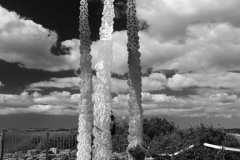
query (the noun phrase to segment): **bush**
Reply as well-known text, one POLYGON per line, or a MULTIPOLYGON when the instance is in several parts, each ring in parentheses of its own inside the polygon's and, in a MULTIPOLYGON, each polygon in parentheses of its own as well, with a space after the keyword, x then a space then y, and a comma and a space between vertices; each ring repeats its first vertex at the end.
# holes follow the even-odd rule
MULTIPOLYGON (((143 124, 143 136, 146 147, 146 157, 158 157, 158 159, 169 159, 169 157, 161 157, 157 154, 171 154, 186 148, 191 145, 195 146, 194 148, 187 150, 178 155, 173 158, 176 160, 209 160, 222 159, 224 158, 230 160, 240 160, 240 154, 236 152, 230 152, 208 148, 203 146, 203 143, 208 143, 223 146, 236 148, 240 148, 240 144, 237 139, 233 136, 229 134, 222 128, 215 128, 211 125, 207 125, 201 124, 196 126, 192 126, 187 129, 180 129, 176 127, 173 122, 169 122, 165 119, 155 118, 148 119, 144 119, 143 124)), ((126 150, 128 143, 127 139, 128 133, 128 124, 126 120, 121 122, 116 122, 116 133, 113 137, 113 152, 123 152, 126 150)), ((74 147, 72 149, 76 149, 77 141, 76 139, 77 133, 74 134, 69 132, 70 133, 62 133, 50 134, 49 141, 49 147, 56 147, 58 148, 69 149, 69 146, 74 147), (70 135, 72 136, 70 139, 70 135)), ((14 149, 15 151, 26 150, 33 148, 40 149, 46 149, 46 135, 40 136, 32 137, 23 141, 18 145, 14 149)))
MULTIPOLYGON (((70 133, 71 134, 65 133, 54 133, 49 135, 49 148, 53 148, 66 149, 76 149, 77 147, 77 141, 76 136, 77 138, 77 133, 74 134, 70 133)), ((43 135, 39 136, 30 136, 30 137, 25 139, 22 141, 17 145, 12 148, 10 152, 23 151, 27 152, 25 151, 32 149, 36 149, 45 150, 46 148, 46 135, 43 135)))
POLYGON ((182 129, 176 129, 171 133, 154 137, 150 144, 149 152, 152 153, 152 156, 163 153, 172 154, 183 149, 184 149, 193 144, 196 147, 183 152, 174 159, 185 160, 195 159, 198 160, 205 160, 218 159, 224 157, 228 157, 229 160, 233 159, 236 160, 240 159, 240 154, 235 152, 231 152, 221 151, 214 149, 208 148, 203 146, 203 143, 209 143, 217 145, 222 145, 222 146, 239 148, 240 144, 234 136, 228 134, 221 128, 212 128, 214 126, 201 124, 184 130, 182 129))

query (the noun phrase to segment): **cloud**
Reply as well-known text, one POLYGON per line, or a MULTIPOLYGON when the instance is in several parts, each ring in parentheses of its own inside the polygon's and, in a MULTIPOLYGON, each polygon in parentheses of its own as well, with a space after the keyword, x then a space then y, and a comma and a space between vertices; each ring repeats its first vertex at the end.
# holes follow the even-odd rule
POLYGON ((48 95, 42 95, 37 92, 35 92, 31 95, 28 94, 28 92, 24 92, 19 95, 0 94, 0 115, 16 114, 35 113, 41 114, 60 115, 74 115, 78 114, 77 110, 78 108, 78 104, 80 100, 80 94, 69 94, 71 93, 66 91, 60 92, 56 91, 52 92, 48 95))
MULTIPOLYGON (((176 57, 180 56, 182 51, 179 49, 183 48, 183 47, 179 45, 175 45, 175 42, 163 43, 158 42, 156 38, 152 37, 151 37, 141 30, 139 33, 140 41, 140 50, 141 55, 140 60, 141 58, 141 64, 142 72, 146 72, 146 68, 147 69, 153 66, 157 66, 173 59, 176 57)), ((127 62, 128 60, 128 53, 126 43, 127 45, 127 32, 125 31, 115 31, 113 34, 113 47, 112 45, 113 53, 112 68, 112 72, 119 74, 123 74, 129 71, 127 62)), ((79 51, 79 47, 80 43, 79 40, 74 39, 72 40, 67 40, 61 43, 66 47, 70 47, 71 66, 73 66, 73 68, 77 68, 79 65, 79 60, 80 56, 79 51)), ((92 42, 91 50, 92 60, 92 67, 93 69, 97 61, 98 50, 101 43, 100 41, 95 41, 97 42, 92 42)))
POLYGON ((142 77, 142 91, 146 92, 147 91, 154 91, 161 90, 165 88, 165 86, 164 82, 163 82, 149 78, 150 77, 142 77))
MULTIPOLYGON (((209 23, 205 24, 197 24, 186 27, 186 35, 187 37, 184 43, 179 43, 176 39, 159 41, 157 37, 149 36, 149 34, 144 31, 139 31, 140 42, 141 64, 142 72, 146 72, 146 69, 152 67, 154 71, 162 69, 171 69, 169 70, 177 69, 180 73, 192 71, 192 72, 205 71, 226 71, 239 69, 240 65, 240 58, 239 54, 240 50, 239 44, 240 40, 240 29, 228 23, 209 23)), ((127 35, 126 31, 117 31, 113 33, 113 49, 112 72, 119 74, 123 74, 129 71, 127 62, 128 60, 128 54, 126 45, 127 43, 127 35)), ((73 66, 77 67, 78 61, 73 61, 76 60, 80 58, 79 51, 79 43, 75 40, 69 40, 62 43, 67 47, 71 47, 71 51, 73 66)), ((92 67, 94 67, 97 61, 96 57, 97 57, 100 41, 92 43, 91 51, 92 57, 92 67)))
MULTIPOLYGON (((239 38, 240 34, 240 29, 226 23, 220 24, 200 24, 189 27, 187 33, 189 37, 184 44, 182 44, 179 51, 180 55, 171 59, 162 64, 155 67, 155 69, 177 69, 181 72, 185 72, 194 71, 192 72, 201 71, 224 71, 235 70, 239 69, 240 56, 239 55, 240 48, 238 44, 239 44, 240 40, 239 38)), ((173 46, 173 48, 179 47, 179 45, 173 46)))
POLYGON ((193 80, 194 79, 184 77, 184 76, 179 74, 175 74, 173 77, 168 79, 167 85, 170 89, 175 90, 180 90, 184 88, 192 87, 197 85, 197 81, 193 80))
POLYGON ((79 113, 75 111, 77 110, 75 108, 74 110, 67 106, 60 105, 34 105, 27 108, 9 108, 1 109, 0 107, 0 115, 18 114, 22 114, 35 113, 39 114, 54 115, 76 115, 79 113))
MULTIPOLYGON (((44 88, 62 88, 60 89, 66 88, 70 88, 74 90, 79 90, 79 86, 80 78, 78 77, 68 77, 64 78, 53 78, 49 81, 44 81, 30 84, 27 88, 28 91, 33 90, 44 88)), ((160 81, 158 80, 152 79, 148 77, 142 77, 142 90, 145 91, 152 91, 161 90, 165 88, 165 82, 160 81)), ((127 80, 123 80, 114 78, 111 78, 111 92, 114 93, 127 93, 129 88, 127 84, 127 80)), ((96 82, 96 78, 94 75, 92 80, 93 82, 93 87, 95 86, 96 82)))
MULTIPOLYGON (((184 117, 221 117, 230 118, 233 116, 240 116, 240 112, 239 107, 240 101, 237 95, 230 95, 226 93, 222 94, 217 94, 211 95, 207 97, 203 97, 196 95, 192 95, 186 98, 182 98, 173 96, 168 96, 164 94, 158 94, 142 93, 142 104, 144 111, 144 115, 156 116, 159 115, 168 115, 184 117)), ((120 115, 128 115, 128 104, 127 102, 129 99, 128 95, 117 95, 113 100, 113 108, 115 112, 120 115)))
POLYGON ((153 73, 149 75, 149 78, 160 81, 164 83, 166 83, 167 80, 165 75, 160 73, 153 73))
MULTIPOLYGON (((198 82, 196 85, 197 86, 203 88, 222 89, 220 90, 226 91, 230 93, 240 93, 240 88, 239 90, 240 82, 240 75, 239 73, 229 72, 217 72, 209 73, 203 72, 199 72, 197 73, 192 73, 184 74, 184 76, 192 79, 198 82)), ((217 92, 219 92, 218 90, 217 92)))
POLYGON ((208 98, 210 98, 210 100, 218 102, 225 103, 235 102, 238 98, 238 96, 236 95, 229 95, 226 93, 217 93, 219 94, 212 95, 208 98))
MULTIPOLYGON (((142 92, 142 104, 144 111, 144 115, 148 115, 152 116, 157 115, 166 115, 190 117, 225 117, 240 116, 240 100, 238 96, 233 94, 223 93, 210 94, 207 96, 194 95, 190 95, 184 98, 182 97, 168 96, 164 94, 152 94, 148 92, 142 92)), ((66 91, 60 92, 55 91, 47 95, 42 95, 36 92, 31 95, 24 91, 21 95, 1 95, 0 104, 0 114, 3 115, 13 114, 34 113, 42 114, 59 115, 77 115, 79 106, 78 104, 80 101, 80 94, 69 94, 71 93, 66 91)), ((128 107, 129 94, 119 94, 112 99, 112 108, 115 114, 119 116, 126 116, 128 113, 129 105, 128 107)), ((94 95, 92 95, 93 99, 94 101, 94 95)))
POLYGON ((71 104, 74 105, 78 105, 78 103, 80 100, 80 94, 75 94, 71 95, 70 92, 62 91, 64 92, 59 92, 53 91, 55 92, 52 92, 48 95, 41 96, 37 97, 34 97, 34 102, 37 104, 41 104, 58 105, 62 105, 60 104, 67 105, 71 104))
MULTIPOLYGON (((191 87, 198 86, 202 87, 202 85, 197 83, 197 81, 193 79, 180 74, 175 74, 172 78, 166 79, 165 75, 164 75, 160 73, 154 73, 149 75, 149 77, 142 77, 142 90, 143 92, 156 91, 162 90, 168 88, 169 88, 173 90, 182 90, 182 89, 191 87)), ((53 78, 49 81, 44 81, 31 84, 28 86, 27 90, 33 90, 47 88, 62 88, 60 89, 66 88, 70 88, 74 90, 79 90, 79 84, 80 78, 78 77, 68 77, 64 78, 53 78)), ((128 93, 129 88, 127 84, 127 80, 123 80, 114 78, 111 78, 111 92, 116 94, 123 93, 128 93)), ((94 75, 92 80, 93 84, 93 88, 95 86, 96 82, 96 78, 94 75)))
MULTIPOLYGON (((148 22, 149 28, 139 32, 140 42, 141 64, 142 72, 146 72, 147 68, 153 67, 154 70, 165 69, 177 69, 181 72, 208 70, 231 70, 239 68, 240 57, 238 54, 240 50, 239 46, 240 28, 240 19, 236 15, 240 14, 239 8, 240 4, 237 0, 231 0, 227 2, 220 2, 216 0, 211 1, 199 1, 181 0, 177 2, 172 0, 168 1, 164 0, 152 0, 150 3, 142 0, 137 2, 137 15, 140 21, 148 22)), ((79 46, 81 42, 77 39, 68 40, 61 42, 62 46, 70 48, 70 54, 63 56, 55 56, 50 53, 50 47, 57 42, 57 34, 30 20, 22 18, 14 12, 10 12, 0 6, 1 21, 0 34, 0 47, 1 59, 8 61, 19 61, 28 67, 33 68, 39 68, 53 71, 73 68, 78 70, 80 57, 79 50, 79 46)), ((115 31, 113 34, 113 59, 112 72, 119 74, 123 74, 129 71, 127 61, 128 57, 127 46, 127 35, 126 31, 115 31)), ((92 42, 91 50, 92 60, 92 68, 96 64, 99 45, 100 41, 92 42)))
POLYGON ((7 10, 0 5, 0 18, 1 16, 0 23, 0 58, 8 62, 20 62, 29 68, 43 69, 52 71, 56 71, 65 69, 74 68, 71 66, 72 60, 74 55, 55 56, 50 52, 50 48, 57 43, 58 36, 56 32, 50 30, 43 27, 43 26, 25 18, 21 17, 17 13, 7 10))
POLYGON ((16 95, 6 94, 0 94, 0 106, 4 108, 7 107, 20 108, 18 107, 23 108, 29 106, 33 104, 34 104, 34 102, 31 97, 24 92, 20 95, 16 95))
POLYGON ((79 85, 80 79, 79 77, 68 77, 64 78, 51 78, 51 80, 49 81, 44 81, 30 84, 28 87, 28 90, 34 90, 40 88, 49 88, 53 87, 58 88, 66 88, 79 89, 79 85))
POLYGON ((236 15, 240 15, 239 7, 240 3, 238 0, 223 1, 213 0, 209 1, 205 0, 197 0, 193 1, 189 0, 177 0, 179 1, 171 0, 152 0, 151 2, 143 0, 136 1, 137 5, 137 17, 141 20, 146 21, 150 26, 148 31, 151 36, 155 37, 157 36, 160 40, 169 39, 167 40, 177 39, 181 40, 181 37, 186 37, 186 30, 190 25, 200 23, 206 23, 213 22, 222 23, 226 22, 238 27, 240 26, 240 18, 236 15))
POLYGON ((3 87, 4 85, 0 80, 0 87, 3 87))

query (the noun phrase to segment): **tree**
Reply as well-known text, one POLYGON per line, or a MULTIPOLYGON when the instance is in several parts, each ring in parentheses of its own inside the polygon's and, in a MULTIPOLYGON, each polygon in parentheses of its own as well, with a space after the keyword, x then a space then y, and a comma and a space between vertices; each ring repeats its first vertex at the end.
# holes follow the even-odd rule
POLYGON ((150 138, 151 141, 155 136, 157 136, 164 135, 172 133, 175 129, 177 129, 174 124, 173 122, 170 122, 165 119, 161 119, 161 118, 156 117, 154 118, 149 119, 151 120, 145 119, 143 121, 143 132, 146 136, 150 138))

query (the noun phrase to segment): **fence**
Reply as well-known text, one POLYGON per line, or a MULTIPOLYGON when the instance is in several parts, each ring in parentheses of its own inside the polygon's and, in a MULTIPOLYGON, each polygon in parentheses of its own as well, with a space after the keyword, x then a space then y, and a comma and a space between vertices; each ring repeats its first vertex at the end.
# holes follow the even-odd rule
MULTIPOLYGON (((18 151, 23 151, 21 152, 25 153, 29 150, 34 149, 44 150, 48 150, 51 148, 57 148, 61 150, 67 149, 71 149, 73 150, 77 149, 77 137, 78 133, 76 132, 7 132, 3 133, 0 133, 0 141, 0 160, 2 160, 1 158, 7 153, 14 153, 18 151)), ((114 136, 112 137, 113 147, 113 152, 118 152, 118 153, 126 151, 127 145, 128 145, 127 140, 127 135, 122 135, 118 136, 114 136)))

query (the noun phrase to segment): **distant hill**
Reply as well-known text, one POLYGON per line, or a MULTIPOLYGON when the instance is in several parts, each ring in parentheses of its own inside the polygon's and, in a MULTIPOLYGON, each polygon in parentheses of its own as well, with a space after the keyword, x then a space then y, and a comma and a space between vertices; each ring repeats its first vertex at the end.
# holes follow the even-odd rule
POLYGON ((234 128, 230 129, 225 129, 226 132, 231 133, 240 134, 240 128, 234 128))
POLYGON ((26 129, 16 128, 7 128, 9 129, 4 129, 0 131, 1 132, 59 132, 63 131, 61 132, 70 131, 77 131, 77 128, 30 128, 26 129))

